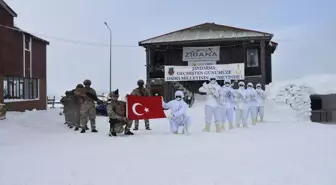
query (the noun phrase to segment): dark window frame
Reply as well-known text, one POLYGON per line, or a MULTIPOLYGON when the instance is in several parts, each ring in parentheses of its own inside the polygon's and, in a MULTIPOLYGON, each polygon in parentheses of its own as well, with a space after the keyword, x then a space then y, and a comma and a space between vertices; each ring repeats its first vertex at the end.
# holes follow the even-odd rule
POLYGON ((246 48, 246 67, 249 68, 259 68, 260 66, 259 62, 260 58, 260 56, 259 49, 254 47, 250 47, 252 48, 246 48), (257 57, 253 63, 258 65, 249 65, 249 56, 252 54, 250 53, 254 53, 258 54, 256 55, 257 57))
POLYGON ((25 51, 30 51, 31 49, 31 41, 29 37, 25 36, 25 44, 24 42, 25 51))
POLYGON ((3 94, 5 102, 7 100, 38 100, 39 98, 39 79, 37 78, 25 78, 21 77, 5 76, 3 79, 3 88, 4 94, 3 94))

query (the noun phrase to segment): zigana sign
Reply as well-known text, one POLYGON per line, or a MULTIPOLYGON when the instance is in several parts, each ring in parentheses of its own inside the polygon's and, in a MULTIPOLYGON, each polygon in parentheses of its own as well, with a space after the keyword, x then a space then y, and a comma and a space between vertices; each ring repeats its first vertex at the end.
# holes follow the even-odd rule
POLYGON ((215 46, 213 47, 183 47, 183 56, 182 60, 185 61, 219 61, 220 59, 220 48, 219 46, 215 46))
POLYGON ((215 76, 218 80, 227 80, 225 79, 234 80, 244 80, 245 76, 245 72, 244 70, 245 68, 244 63, 238 63, 234 64, 230 64, 212 65, 190 66, 165 66, 165 81, 202 81, 209 80, 210 75, 211 76, 215 76))

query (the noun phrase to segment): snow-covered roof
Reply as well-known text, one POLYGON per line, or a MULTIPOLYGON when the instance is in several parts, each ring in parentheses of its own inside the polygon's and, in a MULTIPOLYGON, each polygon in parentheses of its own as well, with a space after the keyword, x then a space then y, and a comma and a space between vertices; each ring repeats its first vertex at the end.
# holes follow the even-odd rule
MULTIPOLYGON (((194 41, 223 40, 251 38, 257 38, 262 37, 271 39, 273 36, 273 34, 269 33, 252 30, 223 25, 212 23, 205 23, 176 31, 158 36, 138 42, 140 46, 163 43, 170 43, 186 41, 194 41)), ((273 42, 276 46, 278 44, 273 42)))

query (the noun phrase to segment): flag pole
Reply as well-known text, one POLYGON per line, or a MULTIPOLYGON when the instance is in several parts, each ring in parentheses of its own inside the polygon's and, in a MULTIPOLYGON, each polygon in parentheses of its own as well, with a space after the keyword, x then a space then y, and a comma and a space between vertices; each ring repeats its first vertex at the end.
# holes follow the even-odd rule
POLYGON ((128 97, 127 94, 125 100, 126 98, 126 118, 128 118, 128 100, 127 102, 128 97))

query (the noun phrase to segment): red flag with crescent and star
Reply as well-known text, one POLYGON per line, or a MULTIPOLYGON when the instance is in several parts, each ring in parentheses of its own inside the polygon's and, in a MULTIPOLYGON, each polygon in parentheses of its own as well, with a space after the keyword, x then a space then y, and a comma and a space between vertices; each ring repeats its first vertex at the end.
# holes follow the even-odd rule
POLYGON ((138 96, 128 95, 127 98, 127 115, 128 119, 132 120, 153 119, 162 118, 166 118, 162 105, 162 97, 160 96, 154 96, 150 97, 146 96, 138 96))

